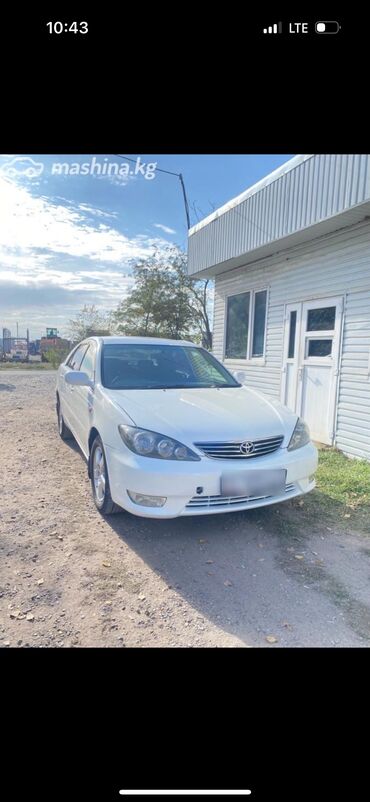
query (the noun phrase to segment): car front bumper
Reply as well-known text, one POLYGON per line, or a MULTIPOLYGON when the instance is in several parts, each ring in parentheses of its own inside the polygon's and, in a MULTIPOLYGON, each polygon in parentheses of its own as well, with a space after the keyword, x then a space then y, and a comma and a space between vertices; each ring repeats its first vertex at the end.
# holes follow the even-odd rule
POLYGON ((114 502, 133 514, 144 517, 168 519, 180 516, 209 514, 242 510, 276 503, 307 493, 315 487, 315 482, 312 478, 317 468, 318 454, 315 446, 311 443, 292 452, 282 447, 272 454, 243 461, 215 459, 204 457, 198 462, 185 462, 168 461, 137 456, 125 448, 121 450, 106 446, 105 450, 108 468, 111 494, 114 502), (285 491, 278 496, 240 497, 220 497, 221 473, 232 469, 241 471, 272 469, 282 468, 287 471, 285 491), (163 507, 146 507, 134 503, 128 495, 127 490, 145 495, 167 497, 163 507), (202 487, 202 493, 196 491, 202 487))

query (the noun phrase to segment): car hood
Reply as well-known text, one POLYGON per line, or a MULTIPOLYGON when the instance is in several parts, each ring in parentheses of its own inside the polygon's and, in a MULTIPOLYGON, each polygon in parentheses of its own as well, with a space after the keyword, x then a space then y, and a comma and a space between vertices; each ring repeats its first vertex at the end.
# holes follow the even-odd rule
POLYGON ((200 441, 239 439, 245 440, 263 438, 271 436, 284 435, 285 439, 284 446, 288 443, 298 417, 277 401, 249 388, 243 386, 239 388, 213 388, 149 390, 105 390, 113 403, 127 413, 137 426, 171 436, 188 444, 200 441))

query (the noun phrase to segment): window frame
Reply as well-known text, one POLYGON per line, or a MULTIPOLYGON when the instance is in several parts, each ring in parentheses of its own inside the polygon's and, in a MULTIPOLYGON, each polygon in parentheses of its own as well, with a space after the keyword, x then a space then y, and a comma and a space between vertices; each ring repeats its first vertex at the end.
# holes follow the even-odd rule
POLYGON ((305 336, 305 346, 304 359, 308 362, 312 360, 324 360, 332 362, 333 354, 333 347, 334 335, 330 336, 320 337, 316 334, 313 337, 305 336), (310 342, 316 342, 322 340, 332 343, 331 344, 330 354, 320 355, 316 354, 316 355, 309 353, 310 342))
MULTIPOLYGON (((307 305, 306 314, 303 320, 304 327, 302 345, 303 350, 301 356, 303 359, 305 364, 317 364, 317 359, 323 365, 333 365, 333 347, 337 326, 337 316, 335 313, 334 327, 331 329, 322 329, 308 330, 308 318, 310 309, 307 304, 315 304, 315 299, 304 302, 307 305), (331 354, 324 356, 317 356, 309 355, 309 344, 310 340, 320 340, 320 339, 332 341, 332 345, 331 354)), ((334 303, 330 303, 328 299, 325 298, 320 301, 320 305, 315 305, 314 309, 322 309, 328 307, 332 307, 334 303)))
POLYGON ((97 358, 97 350, 95 341, 90 341, 87 348, 84 353, 80 367, 80 368, 84 373, 83 363, 85 359, 86 355, 90 348, 93 355, 93 374, 92 378, 88 376, 95 385, 96 380, 97 358))
POLYGON ((85 352, 82 358, 81 363, 81 365, 84 358, 87 349, 89 345, 89 341, 83 341, 77 345, 70 354, 67 359, 66 363, 66 367, 71 368, 69 369, 74 370, 76 369, 71 367, 70 362, 74 356, 77 351, 82 347, 85 347, 85 352))
POLYGON ((67 367, 69 367, 69 363, 71 359, 76 351, 80 344, 78 344, 73 347, 65 359, 63 364, 67 367))
POLYGON ((285 331, 285 323, 288 322, 287 343, 286 354, 285 361, 293 364, 297 356, 297 352, 299 347, 299 335, 297 338, 298 326, 300 323, 300 316, 298 307, 285 312, 287 313, 284 317, 284 333, 285 331), (290 352, 292 329, 292 315, 295 315, 293 345, 293 353, 290 357, 290 352))
POLYGON ((223 361, 231 366, 243 363, 243 365, 260 365, 262 366, 266 364, 266 349, 267 327, 269 304, 269 299, 270 289, 269 285, 262 285, 254 288, 244 288, 236 292, 230 292, 225 295, 224 302, 224 322, 223 345, 223 361), (228 310, 228 298, 244 294, 250 292, 250 303, 249 316, 248 337, 247 352, 245 357, 235 358, 226 357, 227 316, 228 310), (260 292, 266 292, 266 309, 264 333, 264 348, 262 356, 252 356, 254 329, 255 295, 260 292))
POLYGON ((249 290, 244 289, 236 293, 232 293, 228 294, 225 298, 224 323, 224 332, 223 355, 223 361, 233 363, 242 361, 245 362, 247 358, 239 357, 227 357, 226 354, 227 335, 228 321, 228 299, 241 295, 249 295, 249 318, 247 335, 248 339, 248 345, 247 354, 249 350, 250 340, 251 320, 253 297, 253 293, 249 290))
POLYGON ((305 334, 310 335, 311 333, 318 334, 322 331, 327 332, 334 332, 336 328, 336 305, 332 306, 328 303, 326 306, 314 307, 311 309, 307 308, 307 313, 305 319, 305 334), (334 325, 330 328, 317 328, 309 329, 308 326, 309 313, 312 311, 320 311, 324 309, 330 309, 334 307, 334 325))

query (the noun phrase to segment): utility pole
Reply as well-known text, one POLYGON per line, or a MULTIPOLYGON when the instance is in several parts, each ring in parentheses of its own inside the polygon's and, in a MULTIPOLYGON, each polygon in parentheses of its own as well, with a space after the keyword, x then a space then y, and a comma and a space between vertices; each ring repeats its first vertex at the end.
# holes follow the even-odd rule
POLYGON ((17 333, 17 339, 18 337, 18 322, 16 323, 17 333))
MULTIPOLYGON (((156 167, 157 171, 178 177, 181 185, 182 193, 183 197, 188 231, 190 228, 190 220, 189 207, 183 177, 181 173, 179 174, 175 172, 156 167)), ((131 162, 137 163, 137 158, 136 160, 126 156, 119 154, 114 154, 120 158, 125 159, 131 162)))

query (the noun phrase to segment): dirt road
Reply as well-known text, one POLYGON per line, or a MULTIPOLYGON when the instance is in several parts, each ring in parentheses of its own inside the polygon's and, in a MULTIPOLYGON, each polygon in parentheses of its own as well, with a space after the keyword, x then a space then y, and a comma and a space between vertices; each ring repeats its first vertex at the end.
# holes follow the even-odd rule
POLYGON ((310 531, 300 518, 299 500, 248 512, 179 519, 161 522, 138 518, 125 513, 103 520, 92 503, 85 462, 76 445, 62 442, 58 436, 54 403, 55 371, 14 370, 0 371, 0 417, 2 490, 0 500, 1 561, 0 576, 0 645, 14 647, 84 647, 91 646, 114 647, 195 647, 366 646, 370 644, 370 557, 369 539, 321 524, 310 531))

